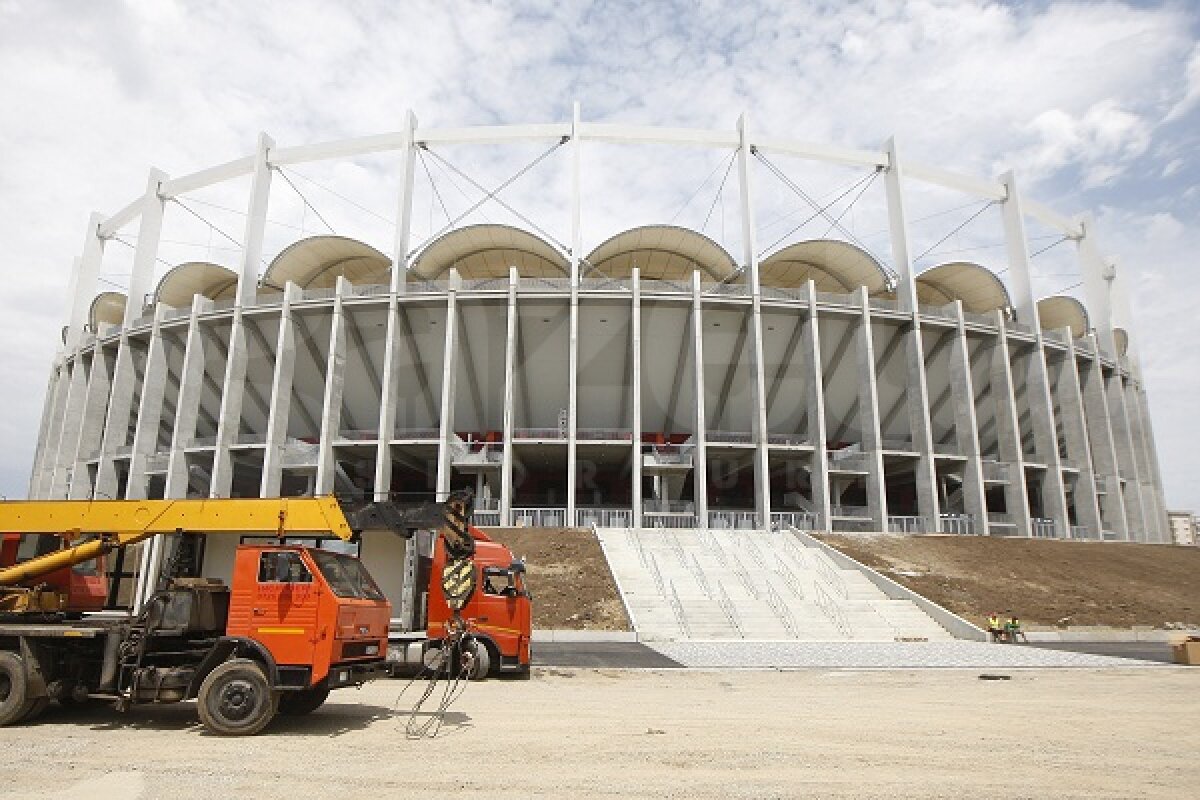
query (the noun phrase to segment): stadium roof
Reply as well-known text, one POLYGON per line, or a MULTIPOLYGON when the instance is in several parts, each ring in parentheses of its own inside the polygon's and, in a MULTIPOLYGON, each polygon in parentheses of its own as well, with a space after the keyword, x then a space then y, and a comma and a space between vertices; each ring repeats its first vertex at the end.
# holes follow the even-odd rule
POLYGON ((236 292, 238 277, 232 270, 210 262, 188 262, 178 265, 169 270, 158 283, 154 293, 155 302, 178 308, 191 308, 194 295, 202 295, 212 300, 218 300, 233 296, 236 292))
POLYGON ((1037 303, 1037 312, 1040 325, 1043 330, 1059 330, 1065 327, 1069 327, 1073 336, 1077 338, 1084 336, 1089 328, 1088 314, 1082 303, 1076 298, 1064 295, 1056 295, 1041 299, 1037 303))
POLYGON ((115 324, 119 325, 123 323, 127 300, 127 296, 123 293, 112 291, 106 291, 96 296, 91 304, 88 317, 91 329, 94 333, 99 330, 100 325, 115 324))
POLYGON ((282 291, 288 280, 303 288, 334 288, 338 276, 343 276, 353 284, 390 284, 390 259, 371 246, 360 241, 340 236, 328 235, 307 238, 294 243, 282 251, 269 265, 262 279, 263 288, 269 291, 282 291))
POLYGON ((480 224, 457 229, 447 233, 425 246, 414 261, 411 271, 414 277, 427 280, 438 279, 454 267, 463 279, 482 279, 507 277, 510 267, 516 267, 521 277, 565 277, 569 275, 570 267, 566 257, 553 245, 532 233, 511 226, 496 224, 480 224))
POLYGON ((855 245, 839 240, 820 239, 806 241, 791 245, 773 254, 759 264, 760 281, 762 285, 783 288, 797 287, 812 279, 818 291, 841 292, 852 292, 865 285, 872 296, 887 291, 889 282, 887 273, 874 257, 855 245))
POLYGON ((630 277, 634 266, 639 267, 641 278, 669 280, 689 279, 694 271, 699 270, 705 282, 725 281, 737 272, 737 263, 723 247, 705 235, 686 228, 666 225, 654 225, 635 228, 615 235, 595 248, 587 258, 587 269, 614 278, 630 277))
POLYGON ((919 304, 930 305, 945 305, 960 299, 965 312, 984 313, 999 309, 1008 309, 1012 305, 1006 288, 996 275, 981 265, 968 262, 950 262, 930 268, 916 277, 916 290, 919 304))

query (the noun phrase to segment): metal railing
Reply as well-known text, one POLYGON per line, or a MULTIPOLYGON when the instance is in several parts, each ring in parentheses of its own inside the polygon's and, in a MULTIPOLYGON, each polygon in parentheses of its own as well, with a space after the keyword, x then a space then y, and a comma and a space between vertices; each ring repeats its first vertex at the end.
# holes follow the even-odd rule
POLYGON ((928 533, 928 527, 926 519, 922 516, 906 515, 889 515, 887 519, 889 532, 921 534, 928 533))
POLYGON ((568 433, 565 429, 556 427, 552 428, 545 427, 541 428, 524 428, 514 429, 513 438, 529 440, 560 439, 565 441, 568 437, 568 433))
POLYGON ((694 554, 689 565, 687 565, 697 584, 707 597, 712 598, 713 593, 704 570, 699 563, 694 554))
POLYGON ((648 553, 646 559, 646 564, 656 588, 660 594, 665 594, 665 588, 663 579, 654 553, 648 553))
POLYGON ((815 556, 813 560, 817 574, 831 589, 844 599, 849 599, 849 591, 844 579, 830 564, 826 558, 819 556, 815 556))
POLYGON ((632 279, 626 279, 601 277, 599 278, 581 278, 579 286, 581 291, 632 291, 632 279))
POLYGON ((734 574, 742 584, 749 595, 756 599, 760 599, 760 594, 758 588, 740 560, 736 555, 731 555, 729 567, 734 574))
POLYGON ((838 293, 822 291, 816 291, 816 300, 820 303, 839 305, 851 305, 853 301, 853 295, 845 293, 838 293))
POLYGON ((788 632, 794 637, 799 636, 798 628, 794 617, 789 609, 772 586, 768 582, 766 585, 766 600, 767 604, 772 610, 788 632))
POLYGON ((1054 520, 1042 518, 1031 518, 1031 531, 1034 538, 1058 538, 1057 526, 1054 520))
POLYGON ((632 441, 633 435, 631 430, 625 429, 577 428, 576 435, 577 440, 598 441, 632 441))
POLYGON ((775 299, 792 300, 807 303, 809 299, 805 287, 791 288, 769 287, 764 286, 759 289, 762 299, 775 299))
POLYGON ((724 283, 708 284, 702 288, 702 294, 708 295, 729 296, 751 296, 750 287, 744 284, 724 283))
POLYGON ((377 439, 378 433, 377 429, 347 429, 339 431, 339 438, 345 440, 358 441, 365 441, 377 439))
POLYGON ((719 529, 738 529, 751 530, 759 528, 757 511, 708 511, 708 527, 719 529))
POLYGON ((640 281, 640 290, 642 294, 691 294, 692 290, 690 283, 667 280, 642 278, 640 281))
POLYGON ((475 525, 483 527, 495 527, 501 525, 501 514, 498 510, 494 511, 490 510, 481 510, 477 508, 474 512, 474 516, 473 521, 475 525))
POLYGON ((305 301, 326 299, 335 297, 338 294, 336 288, 316 288, 314 289, 306 289, 301 292, 301 299, 305 301))
POLYGON ((818 526, 818 516, 811 512, 802 511, 798 512, 771 512, 771 528, 777 529, 789 526, 802 530, 815 530, 818 526))
POLYGON ((717 588, 717 596, 718 604, 728 620, 740 637, 744 638, 744 634, 736 608, 730 599, 723 585, 718 581, 717 588))
POLYGON ((643 504, 643 511, 654 513, 694 513, 695 508, 693 502, 687 501, 670 501, 646 500, 643 504))
POLYGON ((768 434, 767 439, 768 444, 789 446, 804 445, 809 444, 809 439, 807 435, 803 434, 768 434))
POLYGON ((801 583, 792 570, 780 559, 777 563, 774 573, 782 578, 797 599, 803 600, 805 596, 801 583))
POLYGON ((491 278, 469 279, 463 280, 459 288, 459 292, 484 292, 488 291, 507 292, 509 285, 509 278, 506 276, 499 278, 491 278))
POLYGON ((527 527, 566 527, 566 508, 526 508, 512 508, 511 517, 517 525, 527 527))
POLYGON ((686 638, 691 638, 690 626, 687 621, 684 607, 678 595, 673 581, 668 581, 669 592, 667 596, 672 608, 678 624, 681 631, 686 638))
POLYGON ((571 287, 571 278, 522 277, 518 285, 518 293, 570 292, 571 287))
POLYGON ((1006 512, 987 511, 987 515, 989 526, 996 525, 1000 525, 1011 526, 1016 525, 1012 515, 1006 512))
POLYGON ((394 438, 404 440, 417 440, 438 439, 441 434, 440 429, 436 428, 412 428, 394 431, 394 438))
POLYGON ((643 512, 643 527, 659 529, 691 529, 696 527, 697 523, 695 515, 691 514, 650 513, 643 512))
POLYGON ((618 528, 630 528, 633 523, 633 510, 612 508, 596 508, 578 507, 576 513, 578 525, 593 525, 597 527, 618 528))
POLYGON ((850 639, 852 635, 849 623, 840 607, 819 584, 815 584, 814 601, 821 611, 841 634, 850 639))
POLYGON ((437 293, 442 293, 448 291, 448 281, 414 280, 410 280, 405 283, 404 292, 408 294, 437 293))
POLYGON ((939 515, 939 532, 944 533, 966 535, 973 535, 977 532, 975 526, 975 519, 973 515, 967 514, 959 514, 945 513, 939 515))
POLYGON ((1072 525, 1069 529, 1070 538, 1077 540, 1097 540, 1102 537, 1085 526, 1072 525))

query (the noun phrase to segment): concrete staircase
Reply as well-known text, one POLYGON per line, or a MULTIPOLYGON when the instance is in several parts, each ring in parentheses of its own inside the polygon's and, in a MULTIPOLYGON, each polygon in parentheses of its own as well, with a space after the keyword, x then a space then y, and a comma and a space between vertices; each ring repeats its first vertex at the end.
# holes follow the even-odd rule
POLYGON ((639 637, 646 641, 703 640, 891 641, 900 640, 950 640, 954 637, 911 601, 890 599, 857 570, 839 568, 828 556, 787 533, 727 530, 640 530, 601 528, 596 531, 639 637))

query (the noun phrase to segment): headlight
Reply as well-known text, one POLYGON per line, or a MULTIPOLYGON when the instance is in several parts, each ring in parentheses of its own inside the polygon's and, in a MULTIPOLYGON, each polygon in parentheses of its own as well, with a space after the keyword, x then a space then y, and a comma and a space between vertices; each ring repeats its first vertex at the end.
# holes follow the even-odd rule
POLYGON ((377 655, 379 651, 379 645, 368 645, 364 651, 366 655, 377 655))

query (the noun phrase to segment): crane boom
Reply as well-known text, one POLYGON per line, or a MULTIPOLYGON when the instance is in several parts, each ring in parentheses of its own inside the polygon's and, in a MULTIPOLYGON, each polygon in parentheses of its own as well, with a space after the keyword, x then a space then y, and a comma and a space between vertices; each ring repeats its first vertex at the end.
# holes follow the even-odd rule
POLYGON ((41 556, 0 571, 0 586, 15 586, 63 568, 88 561, 111 550, 140 542, 160 534, 180 532, 212 534, 228 533, 245 534, 262 532, 278 535, 331 534, 348 541, 354 533, 337 500, 332 497, 311 498, 146 500, 142 501, 101 500, 79 501, 12 501, 0 503, 0 531, 28 534, 58 534, 68 541, 83 536, 99 536, 94 539, 41 556))

